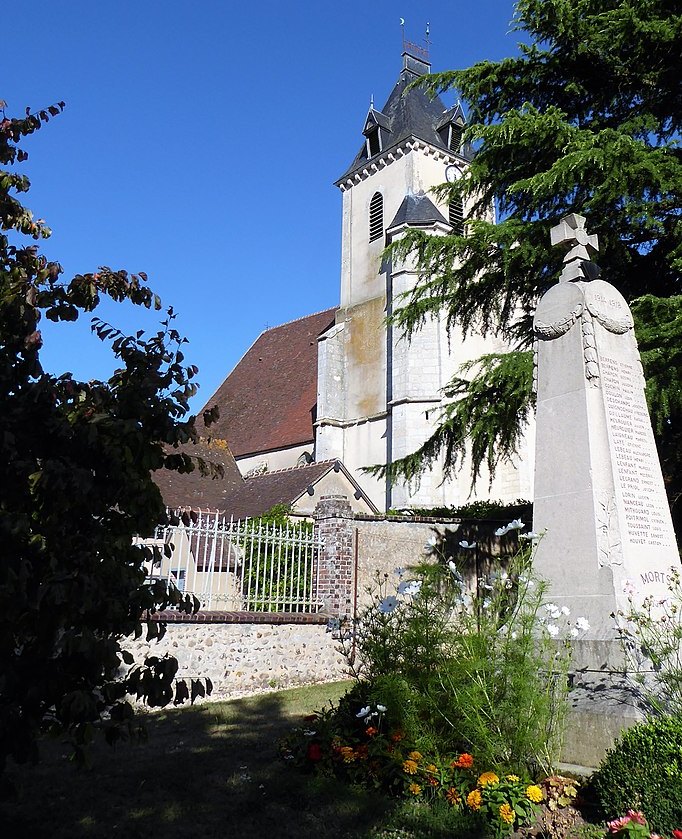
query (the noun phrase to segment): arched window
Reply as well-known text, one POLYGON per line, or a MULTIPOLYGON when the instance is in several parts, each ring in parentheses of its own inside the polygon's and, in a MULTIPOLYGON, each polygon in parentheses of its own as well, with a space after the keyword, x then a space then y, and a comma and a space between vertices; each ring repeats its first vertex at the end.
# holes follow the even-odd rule
POLYGON ((449 223, 453 228, 453 232, 458 235, 463 236, 465 231, 464 226, 464 209, 462 199, 453 199, 449 205, 449 223))
POLYGON ((369 209, 369 241, 372 242, 382 237, 384 232, 383 215, 383 196, 378 192, 372 196, 369 209))

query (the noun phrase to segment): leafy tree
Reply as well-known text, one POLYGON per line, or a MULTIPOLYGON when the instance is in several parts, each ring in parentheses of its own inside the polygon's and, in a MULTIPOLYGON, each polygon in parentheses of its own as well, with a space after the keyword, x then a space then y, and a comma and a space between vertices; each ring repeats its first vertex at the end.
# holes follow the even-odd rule
POLYGON ((127 336, 95 318, 93 328, 101 340, 110 342, 118 367, 108 381, 79 382, 69 373, 56 377, 41 368, 39 320, 70 321, 96 308, 102 296, 158 309, 161 303, 145 283, 147 277, 104 268, 62 282, 60 265, 48 262, 35 244, 16 245, 23 234, 38 242, 51 234, 16 197, 29 189, 29 181, 14 168, 28 156, 19 143, 63 109, 63 103, 20 119, 6 118, 0 102, 0 532, 0 775, 9 755, 19 762, 37 756, 36 740, 41 731, 71 732, 77 745, 87 741, 94 725, 102 720, 110 741, 122 735, 134 712, 125 695, 132 692, 156 706, 172 700, 176 660, 151 656, 144 665, 127 670, 132 657, 121 649, 121 639, 147 631, 148 638, 161 635, 164 627, 150 617, 170 604, 191 613, 199 604, 161 581, 145 583, 153 552, 132 542, 135 535, 150 536, 164 517, 164 505, 150 472, 164 467, 191 472, 192 460, 172 447, 197 438, 187 402, 197 389, 192 380, 197 368, 182 365, 181 338, 172 326, 172 310, 156 336, 127 336))
POLYGON ((461 370, 444 393, 455 400, 444 412, 441 425, 416 453, 379 470, 410 479, 443 453, 448 472, 461 464, 467 439, 473 448, 472 481, 476 480, 484 463, 492 470, 513 454, 532 409, 532 315, 539 297, 557 281, 563 255, 549 246, 549 229, 571 211, 587 216, 589 232, 599 234, 601 274, 631 301, 648 381, 648 394, 671 498, 680 496, 682 392, 682 310, 680 306, 682 255, 682 151, 679 145, 682 110, 682 13, 674 0, 518 0, 513 28, 524 36, 519 56, 430 76, 422 80, 432 94, 455 87, 468 106, 470 121, 464 140, 473 143, 477 153, 460 181, 435 189, 444 200, 463 199, 469 210, 465 234, 433 237, 414 229, 390 248, 398 258, 414 258, 422 278, 392 319, 410 335, 436 311, 445 311, 451 325, 506 337, 517 351, 509 355, 490 355, 461 370), (489 218, 490 205, 496 206, 499 224, 489 218))

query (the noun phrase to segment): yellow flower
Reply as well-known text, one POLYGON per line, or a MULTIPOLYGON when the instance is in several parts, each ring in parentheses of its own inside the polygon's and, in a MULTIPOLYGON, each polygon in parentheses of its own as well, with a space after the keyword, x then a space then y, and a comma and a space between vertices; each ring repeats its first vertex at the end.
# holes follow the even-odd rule
POLYGON ((517 782, 520 780, 519 776, 518 776, 514 774, 507 774, 506 779, 513 782, 517 782))
POLYGON ((479 776, 478 781, 478 786, 484 787, 489 784, 495 784, 499 782, 499 778, 496 773, 492 772, 484 772, 479 776))
POLYGON ((501 820, 508 824, 512 824, 514 822, 515 816, 514 812, 510 805, 505 803, 499 807, 499 813, 501 820))
POLYGON ((417 762, 422 759, 422 754, 417 751, 413 751, 408 754, 408 758, 413 761, 417 762))
POLYGON ((543 799, 543 792, 541 788, 537 785, 529 785, 526 790, 526 795, 528 799, 535 803, 540 803, 543 799))
POLYGON ((467 804, 472 810, 476 810, 480 809, 482 803, 482 799, 481 792, 477 789, 473 789, 467 796, 467 804))
POLYGON ((408 759, 403 762, 402 768, 404 772, 408 774, 413 775, 417 772, 418 766, 415 760, 408 759))
POLYGON ((349 763, 354 762, 356 758, 355 752, 353 748, 349 746, 344 746, 338 749, 340 753, 344 762, 349 763))
POLYGON ((426 771, 430 773, 437 773, 437 769, 436 765, 432 764, 430 764, 426 766, 426 771))
POLYGON ((408 788, 411 793, 416 796, 421 794, 422 790, 421 786, 415 783, 411 783, 408 788))

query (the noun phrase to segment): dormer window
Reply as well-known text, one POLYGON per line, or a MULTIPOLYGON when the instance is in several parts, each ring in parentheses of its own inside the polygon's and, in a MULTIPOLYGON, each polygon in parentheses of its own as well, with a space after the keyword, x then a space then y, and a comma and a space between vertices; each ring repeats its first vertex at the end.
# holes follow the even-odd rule
POLYGON ((381 152, 381 144, 379 127, 377 125, 375 128, 367 133, 367 155, 369 159, 381 152))
POLYGON ((383 195, 377 191, 372 197, 369 208, 369 241, 372 242, 383 237, 384 231, 383 206, 383 195))
POLYGON ((449 127, 449 131, 448 146, 449 150, 458 154, 460 153, 462 142, 463 131, 464 127, 462 125, 455 123, 451 123, 449 127))
POLYGON ((465 233, 464 222, 464 207, 462 199, 454 199, 449 204, 449 222, 452 227, 455 234, 463 237, 465 233))

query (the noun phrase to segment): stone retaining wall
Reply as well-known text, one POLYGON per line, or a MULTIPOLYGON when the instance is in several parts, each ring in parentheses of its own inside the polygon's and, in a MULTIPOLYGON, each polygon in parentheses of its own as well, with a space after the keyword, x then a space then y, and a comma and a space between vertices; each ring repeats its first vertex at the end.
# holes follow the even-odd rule
POLYGON ((163 615, 163 620, 170 620, 162 641, 128 640, 125 646, 135 657, 136 662, 142 662, 147 655, 163 655, 167 653, 175 657, 179 664, 178 678, 209 677, 214 684, 213 699, 226 699, 271 690, 293 687, 311 683, 338 680, 346 677, 345 661, 338 651, 338 644, 326 628, 326 622, 314 615, 267 615, 263 613, 200 613, 199 619, 180 621, 177 613, 163 615))

